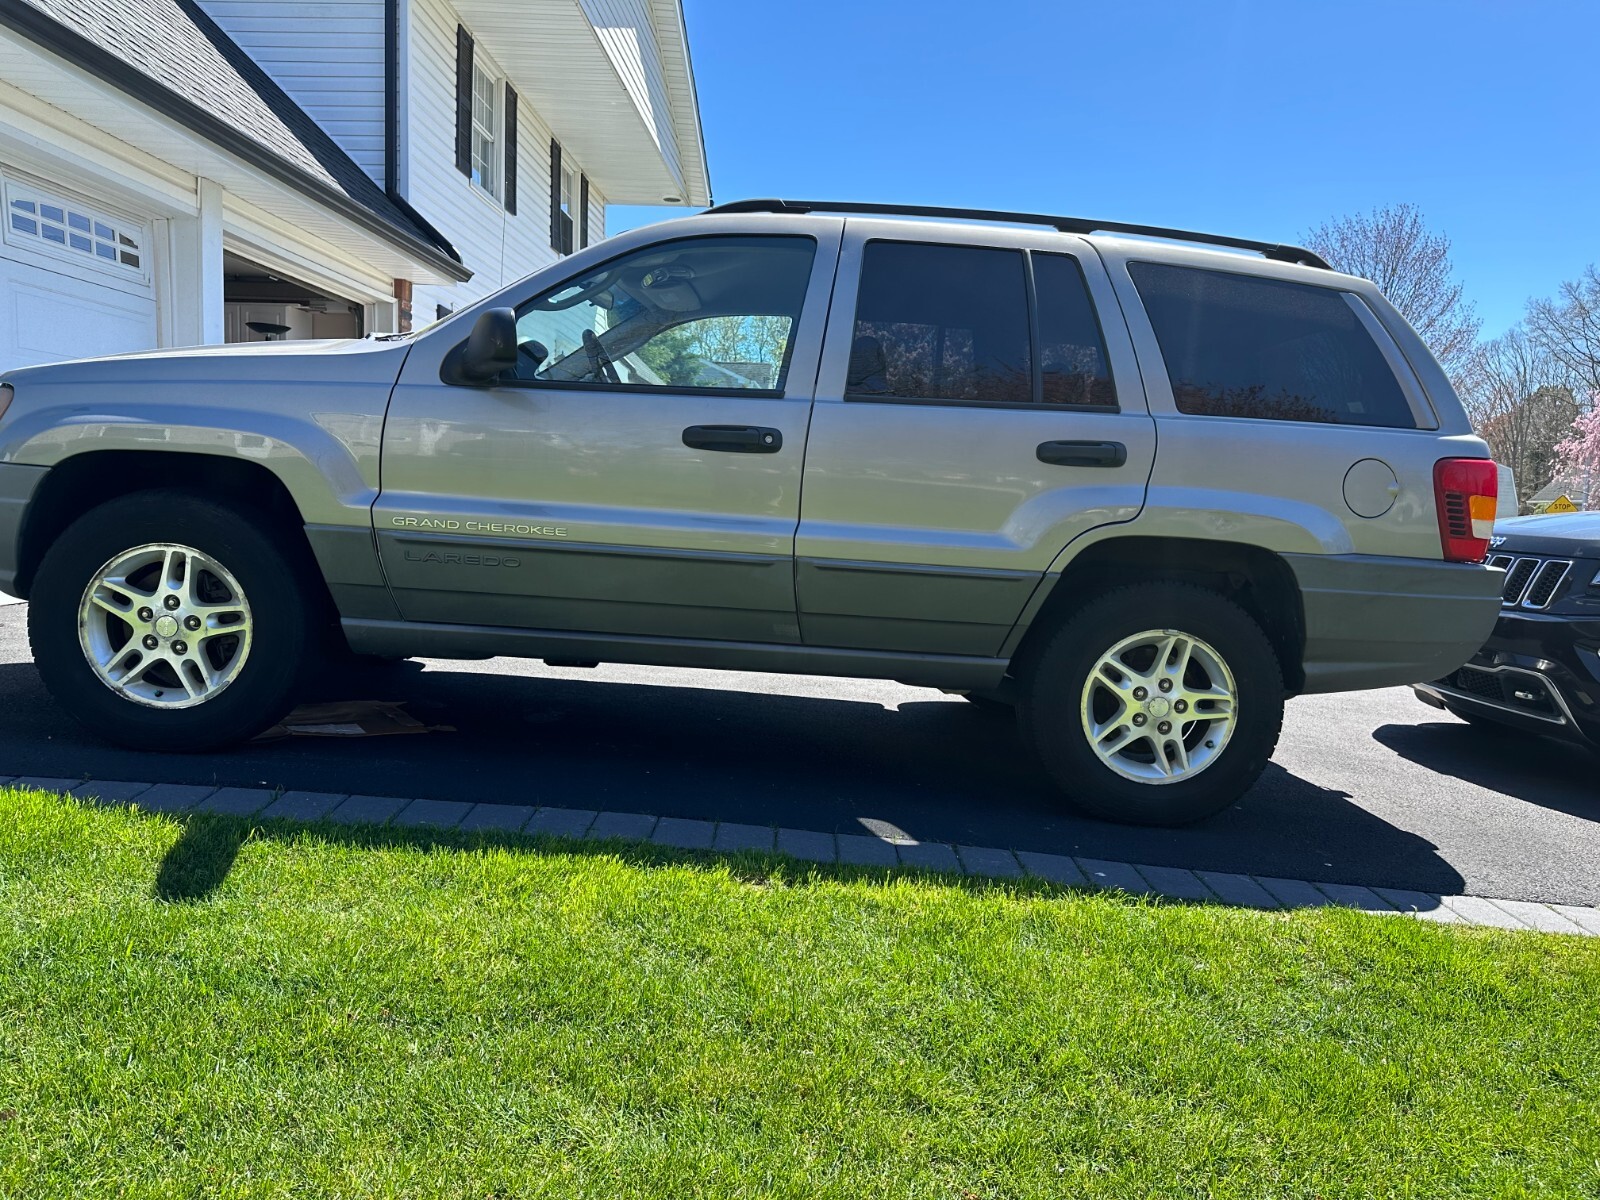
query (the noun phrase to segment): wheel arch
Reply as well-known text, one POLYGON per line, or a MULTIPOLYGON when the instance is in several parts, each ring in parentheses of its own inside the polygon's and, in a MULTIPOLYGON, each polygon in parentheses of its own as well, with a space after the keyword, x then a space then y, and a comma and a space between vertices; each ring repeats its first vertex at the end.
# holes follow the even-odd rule
POLYGON ((1278 655, 1288 691, 1295 694, 1304 687, 1305 616, 1302 595, 1292 568, 1280 554, 1254 544, 1169 537, 1128 535, 1107 537, 1087 546, 1067 561, 1060 573, 1045 577, 1008 644, 1012 664, 1026 663, 1049 632, 1090 599, 1112 588, 1136 583, 1160 581, 1185 582, 1209 588, 1240 604, 1261 626, 1278 655))
POLYGON ((82 452, 58 462, 46 473, 30 501, 21 525, 18 549, 17 591, 26 598, 37 569, 50 545, 72 522, 102 503, 138 492, 175 487, 227 502, 254 516, 263 514, 272 527, 287 538, 296 554, 303 551, 308 561, 315 561, 300 510, 287 486, 269 467, 254 461, 226 456, 183 452, 114 449, 82 452), (173 484, 174 467, 182 465, 183 483, 173 484))

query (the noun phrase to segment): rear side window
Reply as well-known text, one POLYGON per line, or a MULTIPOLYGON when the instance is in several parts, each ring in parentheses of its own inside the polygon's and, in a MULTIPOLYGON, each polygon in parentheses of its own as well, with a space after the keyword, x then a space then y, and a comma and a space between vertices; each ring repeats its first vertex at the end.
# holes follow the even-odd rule
POLYGON ((958 402, 1028 403, 1033 397, 1025 266, 1021 251, 972 247, 877 241, 866 245, 847 380, 846 396, 864 399, 907 399, 958 402))
POLYGON ((1033 257, 1038 316, 1042 401, 1048 404, 1115 408, 1116 396, 1109 369, 1105 344, 1078 260, 1066 255, 1037 253, 1033 257))
POLYGON ((1160 345, 1178 411, 1195 414, 1402 428, 1415 428, 1415 418, 1390 366, 1343 294, 1333 289, 1215 271, 1150 263, 1128 265, 1160 345))

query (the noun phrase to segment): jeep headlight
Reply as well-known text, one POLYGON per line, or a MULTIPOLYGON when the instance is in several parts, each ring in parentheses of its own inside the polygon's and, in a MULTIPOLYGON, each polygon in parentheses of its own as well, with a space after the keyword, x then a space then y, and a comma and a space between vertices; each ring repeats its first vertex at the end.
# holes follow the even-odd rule
POLYGON ((3 419, 14 397, 14 390, 11 384, 0 384, 0 419, 3 419))

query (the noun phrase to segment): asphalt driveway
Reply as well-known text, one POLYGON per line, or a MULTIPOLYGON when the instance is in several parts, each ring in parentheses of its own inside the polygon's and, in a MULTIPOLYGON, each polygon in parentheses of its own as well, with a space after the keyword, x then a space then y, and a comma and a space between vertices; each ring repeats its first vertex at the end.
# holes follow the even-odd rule
POLYGON ((932 691, 879 682, 622 667, 557 669, 517 661, 408 663, 353 679, 346 698, 399 700, 425 722, 456 726, 456 733, 350 740, 297 738, 197 756, 146 754, 101 744, 84 733, 49 700, 28 657, 22 605, 0 606, 0 775, 94 777, 556 805, 858 833, 885 822, 921 840, 1000 846, 1186 868, 1583 905, 1600 904, 1600 760, 1559 743, 1487 736, 1419 703, 1403 688, 1292 701, 1275 762, 1241 805, 1196 829, 1130 830, 1076 817, 1062 808, 1024 752, 1010 720, 932 691))

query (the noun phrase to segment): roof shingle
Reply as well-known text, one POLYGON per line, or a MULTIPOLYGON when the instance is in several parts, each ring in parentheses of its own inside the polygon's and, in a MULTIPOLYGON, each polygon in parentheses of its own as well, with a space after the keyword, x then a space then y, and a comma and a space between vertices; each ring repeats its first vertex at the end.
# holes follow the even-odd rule
POLYGON ((22 0, 30 6, 148 80, 150 87, 170 93, 237 131, 321 190, 331 190, 370 213, 394 232, 459 262, 449 242, 417 215, 393 201, 271 77, 191 0, 22 0))

